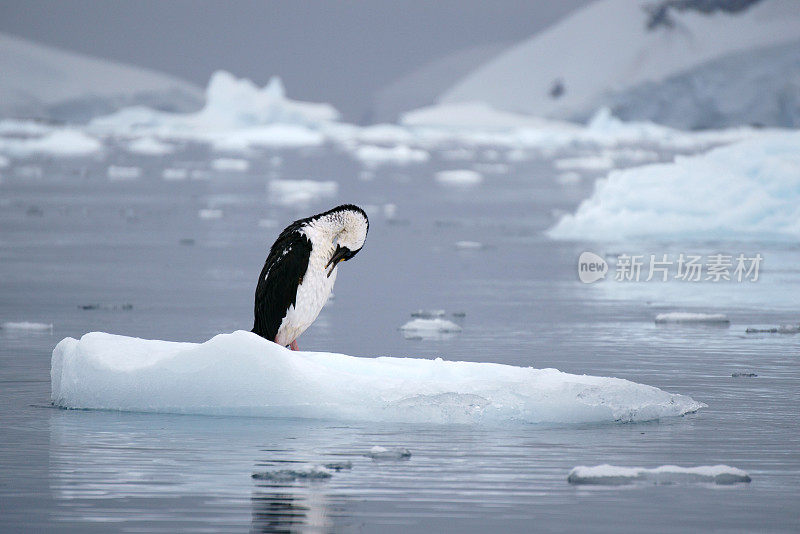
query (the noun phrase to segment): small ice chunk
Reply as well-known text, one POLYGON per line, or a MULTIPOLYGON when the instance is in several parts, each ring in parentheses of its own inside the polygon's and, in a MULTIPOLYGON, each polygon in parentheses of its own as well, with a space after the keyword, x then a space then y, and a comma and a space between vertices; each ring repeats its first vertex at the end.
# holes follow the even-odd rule
POLYGON ((401 326, 400 329, 406 339, 414 339, 443 340, 452 338, 456 334, 462 331, 461 327, 451 321, 441 318, 423 319, 425 318, 416 318, 401 326))
POLYGON ((296 469, 285 469, 253 473, 252 478, 258 480, 263 480, 273 482, 292 482, 298 480, 316 481, 329 479, 333 476, 328 469, 320 466, 308 466, 308 467, 296 469))
POLYGON ((399 144, 390 148, 371 145, 363 145, 356 148, 354 153, 355 157, 365 165, 371 168, 386 164, 400 165, 404 165, 427 162, 430 157, 429 153, 421 149, 415 149, 403 144, 399 144))
POLYGON ((787 325, 781 325, 777 327, 763 328, 748 327, 745 332, 749 334, 758 333, 767 333, 790 334, 795 334, 800 333, 800 325, 785 324, 787 325))
POLYGON ((348 470, 352 469, 352 462, 348 461, 342 462, 333 462, 324 464, 324 467, 329 470, 337 472, 344 470, 348 470))
POLYGON ((273 204, 288 206, 299 204, 306 204, 317 199, 331 197, 337 194, 338 190, 338 183, 334 181, 290 180, 272 180, 269 184, 268 189, 270 200, 273 204))
POLYGON ((569 484, 584 485, 609 485, 613 486, 626 485, 640 482, 658 485, 685 484, 690 483, 712 483, 722 485, 728 485, 738 483, 749 483, 752 478, 743 470, 725 465, 701 466, 689 468, 671 465, 666 465, 651 469, 636 467, 624 467, 604 464, 596 466, 577 466, 570 471, 568 478, 569 484))
POLYGON ((707 324, 729 324, 730 322, 726 315, 722 314, 690 313, 692 312, 671 312, 658 314, 655 319, 655 323, 660 324, 673 323, 688 324, 686 323, 707 324))
POLYGON ((188 169, 182 168, 165 168, 162 172, 162 179, 166 181, 179 181, 186 180, 189 175, 188 169))
POLYGON ((366 456, 376 460, 405 460, 411 458, 411 453, 408 449, 400 447, 388 448, 376 445, 372 447, 366 456))
POLYGON ((3 330, 30 331, 52 331, 53 327, 53 323, 44 323, 36 322, 23 321, 19 322, 5 322, 1 325, 3 330))
POLYGON ((454 186, 470 186, 480 184, 483 180, 483 176, 479 173, 473 170, 465 169, 459 169, 455 170, 448 170, 437 172, 434 179, 440 184, 454 186))
POLYGON ((473 250, 485 248, 482 243, 475 241, 471 241, 465 240, 463 241, 459 241, 455 243, 456 248, 463 250, 473 250))
POLYGON ((411 317, 416 318, 422 318, 427 319, 440 318, 445 316, 445 310, 438 310, 440 309, 432 310, 426 310, 420 309, 411 313, 411 317))
POLYGON ((217 219, 221 219, 223 215, 223 210, 217 209, 205 208, 207 209, 200 209, 198 212, 198 217, 202 219, 208 220, 217 219))
POLYGON ((127 149, 130 152, 145 155, 156 156, 170 154, 175 151, 175 146, 171 144, 161 141, 154 137, 142 137, 128 144, 127 149))
POLYGON ((99 153, 102 149, 102 143, 96 139, 74 129, 63 129, 50 132, 40 137, 26 138, 12 138, 0 137, 0 151, 15 157, 28 157, 39 154, 57 157, 84 157, 99 153))
POLYGON ((107 176, 110 181, 129 181, 138 179, 142 173, 142 169, 135 166, 122 166, 112 165, 107 168, 107 176))
POLYGON ((211 166, 214 170, 221 172, 233 171, 236 172, 247 172, 250 167, 249 161, 241 158, 219 158, 212 161, 211 166))

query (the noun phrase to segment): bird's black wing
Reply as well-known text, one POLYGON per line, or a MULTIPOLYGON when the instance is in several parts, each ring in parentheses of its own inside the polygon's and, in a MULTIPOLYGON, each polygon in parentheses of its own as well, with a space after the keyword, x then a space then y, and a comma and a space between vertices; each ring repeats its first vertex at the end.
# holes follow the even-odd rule
POLYGON ((285 229, 272 246, 260 276, 255 295, 253 332, 271 341, 275 341, 278 330, 290 306, 296 303, 297 290, 307 269, 311 252, 311 242, 300 230, 302 221, 297 221, 285 229))

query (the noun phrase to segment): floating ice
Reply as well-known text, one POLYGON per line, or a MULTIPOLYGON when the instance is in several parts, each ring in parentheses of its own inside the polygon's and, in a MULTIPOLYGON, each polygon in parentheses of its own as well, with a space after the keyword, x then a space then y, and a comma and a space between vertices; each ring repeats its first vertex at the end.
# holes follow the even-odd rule
POLYGON ((40 137, 26 138, 8 138, 0 137, 0 152, 15 157, 27 157, 37 154, 66 157, 81 157, 88 156, 98 153, 102 150, 102 144, 96 139, 77 130, 69 129, 60 129, 45 134, 40 137))
POLYGON ((214 170, 222 172, 230 171, 237 172, 245 172, 249 170, 250 164, 248 160, 237 158, 218 158, 211 161, 211 166, 214 170))
POLYGON ((338 183, 333 181, 293 180, 273 180, 269 182, 268 189, 271 203, 279 205, 290 206, 300 204, 306 204, 318 199, 335 196, 338 191, 338 183))
POLYGON ((36 322, 23 321, 19 322, 5 322, 0 325, 3 330, 30 331, 51 331, 54 326, 50 323, 42 323, 36 322))
POLYGON ((737 378, 743 377, 750 378, 759 376, 756 373, 752 372, 733 372, 730 377, 737 378))
POLYGON ((726 315, 722 314, 690 313, 692 312, 671 312, 658 314, 655 319, 655 323, 659 324, 674 323, 716 324, 729 324, 730 322, 726 315))
POLYGON ((390 148, 370 145, 363 145, 356 148, 354 152, 355 157, 364 164, 369 167, 374 167, 386 164, 401 165, 407 165, 413 163, 420 163, 428 161, 431 156, 424 150, 411 148, 408 146, 400 144, 390 148))
POLYGON ((400 329, 406 339, 437 339, 442 340, 451 338, 462 330, 460 326, 448 320, 440 318, 416 318, 404 324, 400 329))
POLYGON ((439 318, 444 317, 446 313, 445 310, 436 309, 434 310, 425 310, 421 309, 411 313, 411 317, 428 319, 439 318))
POLYGON ((153 137, 143 137, 133 141, 127 145, 127 149, 129 152, 146 155, 156 156, 170 154, 175 151, 175 146, 171 144, 161 141, 153 137))
POLYGON ((389 449, 382 446, 377 445, 372 447, 366 456, 378 460, 385 460, 389 459, 394 460, 400 460, 409 459, 412 455, 408 449, 399 447, 389 449))
POLYGON ((80 340, 65 338, 54 348, 51 369, 52 401, 60 407, 152 412, 327 418, 346 420, 448 423, 556 422, 561 423, 631 421, 643 421, 690 413, 705 406, 693 399, 622 379, 566 374, 551 368, 541 370, 497 364, 402 358, 359 358, 339 354, 290 351, 247 331, 219 335, 202 344, 146 340, 96 332, 84 335, 80 340))
POLYGON ((597 182, 592 197, 582 203, 574 214, 566 214, 546 233, 554 239, 614 240, 640 236, 697 236, 707 240, 712 237, 736 239, 793 238, 800 236, 800 131, 766 136, 715 149, 702 155, 676 158, 674 163, 649 165, 611 172, 608 177, 597 182))
POLYGON ((258 480, 263 480, 273 482, 292 482, 298 480, 325 480, 333 477, 328 469, 320 466, 307 466, 307 467, 296 469, 285 469, 253 473, 252 478, 258 480))
POLYGON ((484 248, 484 244, 480 242, 474 241, 470 241, 466 240, 464 241, 459 241, 455 243, 455 248, 463 250, 476 250, 484 248))
POLYGON ((568 478, 569 484, 588 485, 608 485, 615 486, 639 483, 646 483, 658 485, 665 485, 695 483, 712 483, 722 485, 728 485, 738 483, 749 483, 752 478, 743 470, 725 465, 701 466, 688 468, 671 465, 666 465, 651 469, 636 467, 623 467, 604 464, 596 466, 577 466, 570 471, 568 478))
POLYGON ((473 170, 465 169, 460 169, 456 170, 450 170, 440 171, 435 174, 435 179, 438 183, 451 186, 470 186, 480 184, 483 180, 483 176, 479 173, 473 170))
POLYGON ((107 168, 107 176, 110 181, 129 181, 138 179, 142 173, 142 169, 135 166, 120 166, 112 165, 107 168))
POLYGON ((750 327, 746 328, 746 333, 752 334, 757 333, 766 333, 789 334, 795 334, 800 333, 800 324, 797 325, 787 324, 785 325, 781 325, 777 327, 762 328, 750 327))

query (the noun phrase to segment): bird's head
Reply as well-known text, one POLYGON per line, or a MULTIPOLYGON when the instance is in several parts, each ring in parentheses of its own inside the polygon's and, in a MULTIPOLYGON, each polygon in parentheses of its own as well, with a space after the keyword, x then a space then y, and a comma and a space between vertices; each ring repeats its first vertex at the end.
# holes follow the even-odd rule
POLYGON ((345 204, 332 209, 318 216, 318 225, 325 229, 330 239, 331 249, 331 255, 326 266, 329 278, 333 270, 339 262, 348 260, 355 256, 363 247, 369 228, 369 220, 363 209, 351 204, 345 204))

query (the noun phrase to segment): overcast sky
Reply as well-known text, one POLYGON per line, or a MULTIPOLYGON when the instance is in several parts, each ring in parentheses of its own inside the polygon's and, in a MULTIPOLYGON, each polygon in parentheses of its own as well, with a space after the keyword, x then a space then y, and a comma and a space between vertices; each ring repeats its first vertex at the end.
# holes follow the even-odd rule
POLYGON ((283 77, 291 98, 332 102, 349 120, 359 120, 369 106, 374 93, 397 78, 433 60, 466 47, 497 42, 515 42, 533 34, 590 0, 519 0, 339 1, 324 1, 96 0, 0 0, 0 31, 71 50, 168 72, 204 86, 213 70, 223 68, 263 85, 273 73, 283 77))

